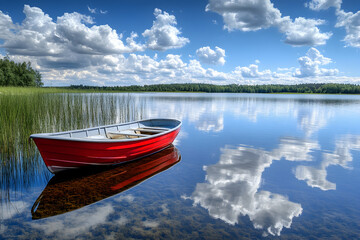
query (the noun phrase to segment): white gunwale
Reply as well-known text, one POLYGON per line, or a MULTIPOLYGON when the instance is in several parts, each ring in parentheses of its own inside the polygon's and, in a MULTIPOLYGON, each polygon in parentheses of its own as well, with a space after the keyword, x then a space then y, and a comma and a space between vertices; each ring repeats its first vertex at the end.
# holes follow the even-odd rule
MULTIPOLYGON (((107 125, 96 127, 61 132, 32 134, 29 138, 38 138, 58 140, 68 141, 85 142, 122 142, 137 141, 141 141, 145 139, 153 138, 165 135, 180 128, 182 124, 180 120, 172 119, 157 118, 155 119, 148 119, 135 121, 131 122, 107 125), (110 128, 117 127, 118 130, 120 126, 132 125, 133 124, 138 124, 138 128, 141 128, 149 130, 153 129, 154 130, 164 130, 164 131, 157 133, 153 135, 147 135, 143 137, 138 138, 120 139, 110 139, 105 137, 103 138, 93 138, 89 137, 88 133, 89 131, 98 130, 100 134, 97 136, 102 136, 101 133, 102 129, 106 135, 107 131, 111 132, 110 128), (140 126, 140 124, 147 123, 151 123, 151 121, 162 121, 167 122, 165 121, 171 122, 176 125, 172 128, 168 128, 152 126, 140 126), (86 134, 86 137, 81 137, 77 138, 71 136, 75 133, 80 133, 83 132, 86 134), (69 137, 61 136, 57 135, 63 135, 68 133, 69 137)), ((123 129, 125 130, 131 130, 130 129, 123 129)))

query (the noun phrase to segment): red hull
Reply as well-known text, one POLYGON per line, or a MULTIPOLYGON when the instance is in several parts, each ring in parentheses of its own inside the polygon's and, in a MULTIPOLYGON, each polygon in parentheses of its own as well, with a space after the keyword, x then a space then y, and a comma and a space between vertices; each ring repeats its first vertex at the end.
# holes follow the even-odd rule
POLYGON ((129 161, 160 151, 170 145, 174 140, 180 131, 180 127, 161 135, 150 138, 138 139, 130 141, 99 142, 77 141, 43 138, 33 138, 37 146, 46 165, 50 171, 54 173, 71 168, 77 168, 92 165, 109 165, 121 163, 129 161))

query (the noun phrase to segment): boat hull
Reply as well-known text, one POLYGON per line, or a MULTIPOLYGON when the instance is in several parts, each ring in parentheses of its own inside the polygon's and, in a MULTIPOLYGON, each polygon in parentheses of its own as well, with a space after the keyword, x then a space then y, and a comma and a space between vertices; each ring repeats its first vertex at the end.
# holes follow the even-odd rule
POLYGON ((157 152, 169 146, 174 141, 180 130, 180 127, 161 135, 145 138, 132 139, 131 141, 82 141, 80 140, 74 141, 63 139, 54 139, 37 137, 33 139, 39 150, 45 164, 52 173, 56 173, 64 170, 94 165, 110 165, 122 163, 134 160, 157 152))

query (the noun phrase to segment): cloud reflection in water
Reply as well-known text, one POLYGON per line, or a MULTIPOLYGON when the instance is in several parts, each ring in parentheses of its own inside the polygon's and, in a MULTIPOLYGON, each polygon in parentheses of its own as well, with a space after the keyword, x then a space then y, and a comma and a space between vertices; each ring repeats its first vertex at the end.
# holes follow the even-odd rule
MULTIPOLYGON (((75 238, 80 235, 89 232, 93 228, 97 226, 106 222, 110 214, 114 213, 114 208, 110 203, 102 205, 92 205, 91 209, 80 209, 76 211, 72 212, 68 214, 62 215, 56 218, 43 219, 29 223, 33 228, 38 229, 44 231, 44 234, 48 236, 50 235, 59 237, 63 239, 71 239, 75 238)), ((125 223, 127 222, 121 221, 125 223)))
POLYGON ((350 164, 353 160, 353 157, 350 150, 360 150, 360 136, 352 135, 345 135, 336 142, 335 149, 332 153, 323 153, 323 159, 318 168, 310 166, 305 166, 301 165, 296 167, 295 171, 295 175, 298 180, 302 180, 306 181, 307 185, 314 188, 318 188, 325 191, 328 190, 336 190, 336 184, 328 181, 326 178, 327 176, 327 168, 330 166, 334 166, 338 165, 342 167, 347 169, 351 169, 350 164))
POLYGON ((312 157, 309 153, 314 149, 318 148, 317 143, 305 140, 292 138, 285 138, 281 140, 279 148, 272 151, 268 151, 242 146, 236 148, 227 146, 222 151, 220 160, 217 164, 203 167, 206 172, 206 182, 197 184, 194 192, 189 198, 194 201, 194 205, 198 204, 207 209, 212 217, 220 219, 232 225, 238 223, 238 217, 247 215, 256 229, 264 229, 264 235, 280 235, 283 227, 290 228, 293 218, 299 216, 302 212, 302 208, 300 204, 292 202, 285 196, 262 190, 258 191, 261 185, 262 173, 271 165, 274 160, 279 160, 283 158, 290 161, 311 161, 312 157))

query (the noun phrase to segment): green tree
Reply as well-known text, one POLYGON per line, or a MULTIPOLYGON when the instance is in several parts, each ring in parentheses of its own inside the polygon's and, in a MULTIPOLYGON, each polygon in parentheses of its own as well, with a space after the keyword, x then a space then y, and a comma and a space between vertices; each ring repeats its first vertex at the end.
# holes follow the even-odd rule
POLYGON ((33 69, 30 62, 15 63, 15 62, 10 60, 9 57, 5 57, 2 59, 0 59, 0 86, 32 86, 39 87, 44 86, 41 79, 41 75, 38 71, 33 69))

